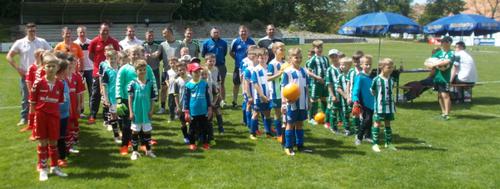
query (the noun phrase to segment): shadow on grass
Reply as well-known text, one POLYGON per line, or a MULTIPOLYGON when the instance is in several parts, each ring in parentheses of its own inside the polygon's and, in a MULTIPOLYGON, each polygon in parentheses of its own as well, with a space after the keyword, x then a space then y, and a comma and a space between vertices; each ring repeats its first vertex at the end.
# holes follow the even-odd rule
POLYGON ((121 173, 111 172, 99 172, 95 173, 89 172, 86 172, 82 173, 72 173, 65 179, 94 179, 98 180, 108 178, 116 179, 123 178, 128 178, 129 176, 129 175, 121 173))
POLYGON ((393 140, 396 144, 398 149, 401 150, 406 150, 413 151, 417 150, 430 151, 448 151, 447 149, 443 148, 437 148, 427 144, 426 141, 416 138, 404 137, 397 134, 393 134, 393 140), (400 146, 398 144, 404 144, 400 146), (405 145, 405 144, 409 144, 410 145, 405 145))
MULTIPOLYGON (((500 105, 500 98, 498 97, 475 97, 471 103, 462 103, 458 104, 454 103, 452 105, 452 110, 471 109, 473 106, 478 105, 487 105, 491 106, 500 105)), ((407 109, 431 110, 440 110, 438 101, 437 100, 437 96, 435 101, 419 101, 415 102, 399 103, 397 105, 398 108, 407 109)))
POLYGON ((458 119, 464 119, 479 120, 492 119, 496 119, 500 118, 500 116, 483 115, 477 114, 454 114, 456 115, 452 115, 458 119))
POLYGON ((340 158, 344 155, 350 154, 351 155, 364 155, 367 153, 366 152, 358 150, 357 151, 355 147, 349 146, 345 146, 343 142, 341 141, 336 140, 328 138, 306 138, 305 140, 307 147, 312 149, 313 150, 312 155, 317 154, 323 157, 330 158, 340 158))

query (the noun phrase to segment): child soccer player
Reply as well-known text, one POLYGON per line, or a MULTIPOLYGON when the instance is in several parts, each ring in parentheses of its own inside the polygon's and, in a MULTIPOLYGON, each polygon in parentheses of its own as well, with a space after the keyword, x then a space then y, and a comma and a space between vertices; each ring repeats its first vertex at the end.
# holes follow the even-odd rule
POLYGON ((329 123, 325 124, 334 133, 338 133, 337 125, 340 119, 340 101, 341 95, 336 91, 335 85, 337 82, 339 74, 340 76, 339 61, 339 51, 336 49, 331 49, 328 54, 329 54, 330 62, 331 63, 327 70, 326 77, 326 84, 328 87, 329 92, 328 103, 328 108, 326 114, 327 114, 326 118, 329 123))
POLYGON ((257 45, 252 45, 248 47, 247 52, 247 57, 242 60, 242 64, 240 74, 241 72, 242 89, 243 101, 242 105, 243 121, 246 126, 250 129, 251 117, 251 106, 248 105, 254 103, 248 100, 252 100, 251 89, 251 70, 254 66, 254 62, 256 62, 255 50, 257 49, 257 45))
POLYGON ((222 113, 220 104, 222 99, 221 98, 220 94, 221 88, 221 79, 219 73, 219 71, 215 65, 216 61, 216 57, 215 54, 209 53, 205 55, 205 57, 206 65, 209 72, 209 76, 210 80, 214 85, 214 90, 216 90, 218 95, 214 96, 214 100, 213 104, 212 109, 216 115, 217 124, 218 126, 218 130, 219 134, 223 134, 224 133, 223 122, 222 113))
MULTIPOLYGON (((218 100, 217 97, 219 94, 217 90, 216 83, 212 81, 213 80, 209 77, 210 73, 209 69, 205 66, 202 66, 201 75, 201 79, 207 82, 207 84, 209 95, 210 102, 212 107, 214 107, 214 105, 217 101, 218 100)), ((207 135, 209 143, 214 140, 213 120, 213 114, 212 116, 207 118, 208 120, 208 126, 207 135)))
POLYGON ((385 58, 380 61, 379 66, 381 70, 380 74, 374 78, 371 87, 371 91, 374 97, 374 113, 373 117, 374 125, 372 129, 372 150, 375 152, 379 152, 381 151, 378 145, 379 133, 380 127, 383 121, 385 125, 385 147, 392 150, 397 150, 392 143, 392 131, 391 126, 389 122, 394 120, 395 107, 394 100, 392 96, 392 91, 394 86, 394 82, 391 77, 391 74, 394 69, 394 64, 392 60, 388 58, 385 58))
POLYGON ((175 120, 176 114, 177 116, 175 109, 176 109, 175 96, 175 81, 177 77, 176 68, 177 70, 178 59, 177 57, 173 57, 169 59, 169 61, 170 69, 163 74, 162 76, 166 77, 163 84, 164 84, 168 94, 168 100, 169 116, 170 118, 168 122, 169 123, 174 120, 175 120))
MULTIPOLYGON (((101 94, 104 92, 104 86, 102 82, 102 78, 104 74, 104 73, 110 66, 110 60, 108 59, 107 52, 109 52, 112 50, 114 50, 112 46, 113 45, 109 45, 105 47, 105 53, 106 59, 99 64, 99 68, 98 72, 99 76, 99 82, 101 94)), ((103 116, 103 126, 109 130, 111 130, 112 129, 109 122, 108 118, 109 112, 109 107, 107 104, 103 104, 103 112, 102 110, 103 116)), ((101 96, 101 100, 104 100, 104 98, 105 97, 101 96)))
POLYGON ((118 60, 117 62, 118 55, 115 50, 111 50, 106 52, 106 56, 109 56, 109 60, 110 66, 104 73, 102 79, 102 83, 104 87, 104 92, 102 93, 104 97, 103 104, 109 107, 109 112, 108 116, 109 124, 111 124, 112 130, 113 130, 114 140, 117 144, 121 143, 121 139, 119 135, 119 131, 118 122, 119 122, 117 113, 116 108, 117 104, 116 99, 116 81, 118 70, 118 60))
POLYGON ((282 89, 289 84, 294 83, 299 86, 300 95, 298 99, 294 102, 289 101, 286 98, 282 97, 282 111, 286 113, 286 128, 284 133, 285 137, 285 153, 291 156, 295 155, 293 148, 294 144, 293 143, 295 137, 295 143, 298 151, 310 152, 311 151, 304 148, 304 140, 303 121, 307 119, 307 111, 310 102, 308 98, 309 90, 307 86, 309 83, 308 76, 306 70, 300 66, 302 60, 302 56, 300 48, 292 48, 287 52, 289 52, 288 59, 291 66, 285 69, 282 76, 282 81, 281 85, 282 89))
MULTIPOLYGON (((323 79, 318 80, 313 80, 311 84, 311 91, 310 97, 312 102, 312 106, 309 110, 309 116, 310 120, 309 122, 313 125, 317 124, 316 123, 313 118, 316 114, 318 110, 318 101, 321 101, 321 106, 320 108, 322 112, 326 112, 326 98, 328 95, 327 89, 325 83, 323 79)), ((312 44, 315 53, 308 61, 306 67, 313 73, 321 78, 325 78, 328 65, 329 65, 328 58, 322 55, 323 49, 323 41, 319 40, 315 40, 312 44)))
POLYGON ((61 66, 57 72, 56 77, 63 83, 64 87, 64 102, 59 105, 60 117, 60 121, 59 138, 57 142, 58 151, 59 155, 58 162, 58 166, 63 167, 67 166, 66 156, 68 151, 68 143, 71 141, 66 141, 71 138, 66 135, 72 135, 69 133, 70 129, 68 128, 69 118, 71 115, 71 110, 70 88, 68 82, 67 77, 73 73, 67 67, 61 66))
MULTIPOLYGON (((29 92, 30 91, 36 79, 40 77, 44 77, 45 76, 45 72, 43 68, 44 64, 43 66, 42 56, 44 52, 44 49, 37 49, 35 52, 35 63, 30 66, 25 77, 26 83, 29 92)), ((32 133, 30 137, 30 140, 35 140, 35 135, 33 129, 35 126, 35 121, 34 123, 35 117, 35 112, 29 112, 28 119, 28 126, 24 128, 23 128, 19 131, 22 132, 29 130, 32 130, 32 133)))
POLYGON ((351 95, 349 90, 350 86, 347 73, 350 68, 352 63, 352 59, 348 58, 344 58, 340 59, 340 63, 339 67, 341 72, 337 80, 336 85, 336 90, 341 96, 340 100, 339 98, 341 109, 340 114, 343 125, 345 137, 351 134, 350 128, 349 125, 349 118, 351 111, 349 108, 349 103, 351 100, 351 95))
MULTIPOLYGON (((352 98, 352 91, 354 84, 355 79, 359 74, 363 72, 363 71, 360 65, 360 58, 364 55, 363 51, 357 50, 352 57, 352 60, 354 65, 349 71, 347 75, 348 76, 347 78, 350 86, 348 90, 351 95, 351 100, 352 98)), ((356 133, 358 129, 359 131, 360 124, 360 120, 359 115, 352 115, 352 123, 356 133)), ((350 102, 349 103, 349 110, 353 110, 353 105, 352 101, 350 102)))
POLYGON ((59 60, 51 53, 45 53, 43 56, 44 68, 46 75, 37 79, 34 83, 30 92, 30 106, 31 112, 35 112, 35 119, 36 123, 35 128, 36 139, 40 140, 37 148, 38 156, 38 169, 40 170, 39 179, 41 181, 45 181, 48 179, 47 158, 51 157, 50 172, 63 177, 67 176, 58 166, 58 155, 57 142, 60 136, 60 115, 59 104, 64 102, 64 85, 61 80, 57 79, 56 75, 60 67, 66 67, 67 63, 59 60))
POLYGON ((365 55, 360 58, 360 66, 362 70, 355 79, 354 84, 352 91, 353 111, 354 116, 360 117, 360 115, 354 115, 354 109, 360 109, 361 111, 362 123, 357 131, 356 136, 355 145, 360 145, 363 137, 367 140, 371 140, 371 132, 374 100, 373 96, 370 91, 372 82, 373 81, 369 74, 371 74, 372 56, 370 55, 365 55))
POLYGON ((66 80, 70 89, 70 115, 68 121, 67 144, 66 144, 70 153, 80 153, 76 146, 78 142, 79 130, 79 123, 78 121, 80 117, 81 108, 83 107, 83 92, 85 91, 85 87, 83 83, 83 77, 76 71, 77 67, 78 61, 74 55, 70 54, 69 53, 68 58, 69 65, 68 66, 69 72, 66 78, 66 80))
POLYGON ((272 121, 270 117, 270 88, 268 84, 267 73, 267 68, 266 63, 268 59, 267 56, 267 50, 263 49, 257 49, 256 55, 258 64, 253 67, 252 70, 251 80, 252 84, 253 108, 251 123, 251 132, 250 139, 254 140, 258 139, 256 137, 258 126, 258 120, 259 114, 263 114, 263 121, 265 132, 268 137, 273 137, 273 132, 272 134, 271 127, 272 121))
POLYGON ((183 111, 183 102, 182 102, 185 90, 185 84, 191 80, 191 76, 187 74, 186 75, 187 64, 182 62, 176 66, 177 70, 177 79, 175 79, 174 86, 174 92, 176 108, 179 118, 181 125, 181 129, 184 139, 185 144, 189 144, 189 138, 187 126, 186 122, 189 120, 185 120, 185 117, 182 111, 183 111))
POLYGON ((451 71, 453 66, 452 65, 455 58, 454 52, 451 48, 452 38, 446 35, 441 41, 441 49, 432 55, 433 58, 438 58, 442 60, 439 63, 435 65, 436 69, 435 70, 434 80, 435 88, 438 92, 438 99, 442 113, 441 116, 443 120, 449 120, 449 115, 451 107, 450 90, 451 71))
POLYGON ((271 108, 273 108, 275 113, 273 122, 274 124, 277 137, 280 138, 282 133, 281 130, 282 126, 281 99, 281 73, 282 75, 281 67, 284 62, 285 56, 285 44, 281 42, 277 42, 273 44, 272 50, 275 55, 275 58, 269 62, 268 67, 268 75, 269 84, 271 92, 271 108))
POLYGON ((142 140, 146 148, 146 156, 150 157, 155 158, 156 156, 152 151, 150 143, 151 139, 151 133, 152 127, 151 122, 153 111, 153 102, 156 98, 156 94, 155 90, 156 86, 151 79, 146 79, 147 69, 148 63, 144 60, 137 60, 134 64, 137 76, 137 79, 131 81, 128 87, 128 92, 129 117, 132 123, 131 125, 132 135, 132 143, 133 151, 131 156, 131 160, 137 160, 140 156, 138 151, 139 139, 139 132, 143 130, 142 140))
POLYGON ((201 136, 200 139, 203 144, 203 148, 207 150, 211 147, 209 146, 208 129, 208 122, 207 118, 212 116, 212 109, 209 94, 207 81, 201 80, 201 71, 202 69, 198 63, 191 63, 189 66, 189 71, 192 76, 192 80, 185 84, 185 91, 183 99, 184 115, 186 120, 190 123, 189 132, 189 143, 190 141, 189 149, 193 151, 197 148, 195 143, 198 136, 201 136))

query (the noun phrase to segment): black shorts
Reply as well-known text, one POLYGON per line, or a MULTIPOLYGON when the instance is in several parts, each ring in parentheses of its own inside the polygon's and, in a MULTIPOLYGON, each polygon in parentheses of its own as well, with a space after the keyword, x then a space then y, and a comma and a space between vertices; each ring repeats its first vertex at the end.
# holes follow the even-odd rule
POLYGON ((233 80, 233 84, 235 85, 239 85, 241 84, 240 73, 238 68, 234 68, 236 69, 233 71, 233 77, 232 75, 233 80))
POLYGON ((165 82, 167 79, 168 73, 165 71, 163 71, 161 75, 161 85, 166 85, 166 82, 165 82))
POLYGON ((442 84, 444 83, 435 83, 434 86, 434 90, 441 93, 446 92, 444 93, 449 93, 450 91, 450 84, 448 83, 442 84))
POLYGON ((216 65, 217 68, 219 72, 219 76, 222 82, 223 81, 224 81, 227 74, 227 69, 225 65, 216 65))

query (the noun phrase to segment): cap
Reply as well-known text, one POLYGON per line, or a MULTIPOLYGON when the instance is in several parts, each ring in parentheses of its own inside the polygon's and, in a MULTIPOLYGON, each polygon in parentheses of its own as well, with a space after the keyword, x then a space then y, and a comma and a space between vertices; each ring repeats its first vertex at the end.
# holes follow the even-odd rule
POLYGON ((192 63, 188 65, 188 72, 194 72, 202 69, 200 65, 197 63, 192 63))
POLYGON ((186 55, 182 56, 180 59, 179 57, 179 62, 190 62, 191 60, 191 56, 189 55, 186 55))
POLYGON ((197 57, 193 57, 190 59, 190 63, 201 63, 201 60, 197 57))
POLYGON ((453 41, 453 40, 450 36, 446 36, 442 38, 441 41, 442 42, 452 43, 453 41))
POLYGON ((336 49, 330 49, 328 52, 328 56, 335 55, 339 55, 340 53, 341 52, 336 49))

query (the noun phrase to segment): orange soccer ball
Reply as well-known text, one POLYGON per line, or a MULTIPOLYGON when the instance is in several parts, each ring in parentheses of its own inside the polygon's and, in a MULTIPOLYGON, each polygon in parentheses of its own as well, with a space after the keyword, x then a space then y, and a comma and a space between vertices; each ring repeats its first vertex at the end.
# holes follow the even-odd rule
POLYGON ((294 83, 293 83, 286 85, 283 89, 283 95, 287 100, 291 102, 295 102, 299 98, 300 94, 300 90, 298 84, 294 83))
POLYGON ((314 116, 314 120, 319 124, 324 124, 325 122, 325 117, 326 117, 324 113, 323 112, 319 112, 314 116))

